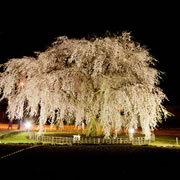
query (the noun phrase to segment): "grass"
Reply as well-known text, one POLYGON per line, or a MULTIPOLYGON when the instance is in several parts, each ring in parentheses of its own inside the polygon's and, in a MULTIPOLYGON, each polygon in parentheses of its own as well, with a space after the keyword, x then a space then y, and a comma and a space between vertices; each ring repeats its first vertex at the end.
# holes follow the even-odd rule
POLYGON ((26 132, 20 132, 22 133, 13 134, 9 136, 2 139, 0 139, 0 143, 37 143, 37 141, 31 140, 27 138, 28 133, 26 132))
POLYGON ((180 141, 178 146, 176 143, 176 138, 171 136, 156 136, 155 140, 156 138, 155 142, 148 143, 150 144, 148 145, 158 146, 169 147, 173 146, 180 147, 179 144, 180 146, 180 141))
POLYGON ((57 131, 48 131, 44 133, 43 134, 43 135, 48 136, 58 136, 56 137, 61 136, 67 136, 70 137, 68 136, 78 135, 76 134, 82 135, 82 133, 77 131, 67 131, 63 132, 57 131))
MULTIPOLYGON (((14 134, 13 134, 9 136, 2 139, 0 139, 0 143, 38 143, 38 141, 31 140, 27 138, 28 134, 27 132, 20 132, 22 133, 14 134)), ((179 147, 180 149, 180 145, 179 145, 176 144, 176 139, 175 137, 167 136, 162 136, 158 135, 160 136, 156 136, 156 141, 154 142, 149 143, 148 145, 160 147, 160 146, 167 147, 179 147)), ((51 132, 47 132, 43 135, 58 136, 71 136, 78 133, 72 132, 59 132, 49 131, 51 132)), ((179 144, 180 144, 180 140, 179 139, 179 144)))

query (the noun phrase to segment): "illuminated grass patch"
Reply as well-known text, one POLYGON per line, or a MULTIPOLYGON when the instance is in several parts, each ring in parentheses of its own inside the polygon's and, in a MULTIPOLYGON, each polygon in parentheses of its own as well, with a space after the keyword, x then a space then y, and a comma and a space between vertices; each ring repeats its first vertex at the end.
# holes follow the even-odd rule
POLYGON ((2 139, 0 139, 0 142, 3 143, 35 143, 38 141, 30 140, 27 138, 28 133, 26 132, 21 132, 23 133, 19 133, 17 134, 11 135, 2 139))

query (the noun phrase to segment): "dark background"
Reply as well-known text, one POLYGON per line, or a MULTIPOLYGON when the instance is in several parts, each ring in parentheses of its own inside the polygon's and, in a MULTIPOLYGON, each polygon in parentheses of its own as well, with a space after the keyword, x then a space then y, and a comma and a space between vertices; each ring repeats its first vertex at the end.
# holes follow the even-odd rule
POLYGON ((86 37, 93 34, 100 35, 104 34, 108 30, 113 33, 115 32, 130 31, 135 41, 137 41, 146 46, 150 51, 151 55, 159 61, 156 68, 167 73, 164 75, 160 85, 170 100, 165 102, 165 105, 179 105, 180 99, 179 92, 180 88, 179 83, 179 77, 180 73, 179 68, 179 20, 178 4, 172 3, 153 3, 146 2, 144 3, 134 3, 130 2, 124 3, 120 2, 116 3, 112 1, 111 3, 99 3, 95 2, 80 4, 75 3, 59 4, 51 4, 43 2, 42 4, 30 4, 26 3, 22 4, 13 3, 3 6, 1 4, 0 29, 0 62, 3 63, 12 58, 17 58, 25 56, 33 56, 35 51, 44 51, 58 36, 65 35, 77 38, 86 37))

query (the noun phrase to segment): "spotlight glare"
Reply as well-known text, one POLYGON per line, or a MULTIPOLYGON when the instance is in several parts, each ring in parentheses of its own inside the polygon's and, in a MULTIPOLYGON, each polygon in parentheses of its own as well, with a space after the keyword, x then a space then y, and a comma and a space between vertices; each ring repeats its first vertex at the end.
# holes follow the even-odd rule
POLYGON ((135 130, 132 128, 130 128, 129 131, 130 134, 134 134, 135 130))
POLYGON ((29 130, 30 129, 32 125, 31 122, 30 123, 29 121, 25 123, 25 129, 29 130))

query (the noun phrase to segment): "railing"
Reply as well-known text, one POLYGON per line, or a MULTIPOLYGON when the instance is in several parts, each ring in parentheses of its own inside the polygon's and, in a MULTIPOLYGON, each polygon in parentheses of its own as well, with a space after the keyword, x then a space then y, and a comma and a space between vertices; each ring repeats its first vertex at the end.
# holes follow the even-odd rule
POLYGON ((45 136, 36 134, 31 132, 30 134, 29 132, 28 138, 32 140, 54 144, 62 143, 67 144, 130 144, 139 145, 146 144, 150 142, 155 141, 155 137, 153 134, 151 138, 152 139, 146 140, 145 137, 135 137, 131 140, 128 138, 123 138, 119 137, 114 139, 115 138, 104 139, 106 138, 98 137, 81 137, 78 135, 76 135, 72 137, 61 137, 45 136))

